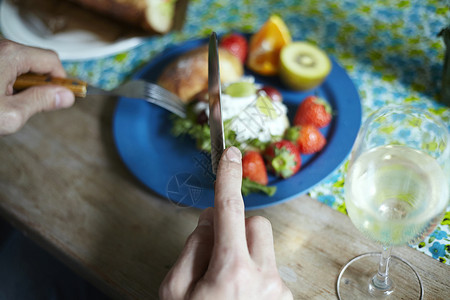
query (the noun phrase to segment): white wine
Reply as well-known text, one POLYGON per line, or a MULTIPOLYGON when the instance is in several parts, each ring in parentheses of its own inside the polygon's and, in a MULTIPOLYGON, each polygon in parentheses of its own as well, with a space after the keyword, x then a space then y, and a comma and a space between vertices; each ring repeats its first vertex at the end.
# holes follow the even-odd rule
POLYGON ((448 204, 449 194, 449 187, 445 174, 435 159, 425 153, 403 146, 390 146, 376 147, 357 158, 350 168, 345 183, 345 194, 347 211, 354 225, 368 237, 385 245, 397 245, 416 242, 431 232, 440 220, 443 213, 448 204))

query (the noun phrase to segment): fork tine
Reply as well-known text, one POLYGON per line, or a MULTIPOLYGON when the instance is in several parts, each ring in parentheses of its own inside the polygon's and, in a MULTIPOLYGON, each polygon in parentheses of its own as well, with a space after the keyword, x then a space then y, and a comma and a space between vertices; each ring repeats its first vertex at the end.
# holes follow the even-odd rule
POLYGON ((182 111, 185 111, 185 104, 176 98, 172 98, 168 95, 161 94, 151 90, 147 90, 146 92, 146 96, 160 102, 176 108, 182 111))
POLYGON ((154 92, 156 95, 160 95, 167 98, 171 99, 173 101, 178 103, 184 107, 186 105, 185 104, 180 98, 169 91, 165 89, 158 85, 152 83, 148 83, 147 87, 149 92, 152 93, 154 92))
POLYGON ((183 118, 187 117, 186 116, 186 111, 185 107, 169 101, 163 100, 162 101, 160 97, 156 97, 151 95, 147 95, 146 98, 147 101, 160 106, 174 113, 183 118))
POLYGON ((153 95, 148 94, 144 96, 147 101, 160 106, 169 110, 175 113, 180 116, 185 117, 186 115, 186 110, 184 106, 181 106, 177 104, 166 100, 162 100, 162 98, 160 97, 156 97, 153 95))
POLYGON ((156 98, 149 96, 151 97, 146 97, 146 100, 151 103, 155 104, 168 110, 183 118, 187 117, 186 116, 186 113, 184 107, 182 107, 175 105, 171 105, 170 103, 163 101, 159 100, 161 99, 156 98))
POLYGON ((150 95, 154 98, 163 102, 169 102, 170 105, 177 105, 181 110, 185 110, 185 104, 179 97, 167 90, 158 85, 148 82, 144 81, 140 81, 143 83, 146 95, 150 95))
POLYGON ((185 106, 185 104, 179 102, 175 99, 173 99, 168 96, 161 94, 156 93, 151 91, 148 91, 147 94, 148 97, 152 97, 153 98, 158 99, 163 102, 168 102, 168 104, 174 106, 179 107, 179 108, 184 110, 185 106))

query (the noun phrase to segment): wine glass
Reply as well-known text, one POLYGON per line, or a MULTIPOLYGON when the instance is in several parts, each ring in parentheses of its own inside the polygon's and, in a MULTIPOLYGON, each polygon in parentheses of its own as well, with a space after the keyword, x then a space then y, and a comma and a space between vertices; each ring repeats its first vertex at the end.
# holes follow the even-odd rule
POLYGON ((391 255, 392 246, 419 243, 425 236, 429 235, 442 218, 449 201, 449 171, 450 137, 447 127, 428 112, 411 106, 397 105, 384 107, 372 114, 363 124, 353 147, 345 183, 345 200, 348 214, 356 228, 369 238, 382 245, 382 253, 367 253, 350 260, 342 269, 339 275, 336 288, 339 299, 363 299, 380 298, 411 299, 412 294, 417 295, 416 299, 423 299, 423 287, 420 277, 411 265, 404 259, 391 255))

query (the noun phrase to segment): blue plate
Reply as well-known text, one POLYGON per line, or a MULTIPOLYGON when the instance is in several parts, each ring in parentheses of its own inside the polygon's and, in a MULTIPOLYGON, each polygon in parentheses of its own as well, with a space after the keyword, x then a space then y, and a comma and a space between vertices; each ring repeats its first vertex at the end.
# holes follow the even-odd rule
MULTIPOLYGON (((170 134, 172 123, 170 113, 156 106, 141 100, 120 97, 115 110, 113 128, 116 146, 121 157, 128 168, 138 179, 155 192, 179 205, 203 208, 213 206, 214 192, 213 187, 214 177, 211 173, 211 165, 209 155, 197 149, 193 140, 188 137, 176 138, 170 134)), ((276 77, 266 77, 255 75, 246 69, 246 73, 255 76, 257 82, 277 87, 283 95, 284 102, 288 107, 290 120, 292 120, 299 103, 308 95, 317 94, 328 100, 334 111, 333 119, 330 125, 321 130, 329 142, 320 153, 302 156, 302 167, 297 174, 288 179, 269 177, 269 185, 277 185, 277 192, 271 197, 256 193, 244 197, 246 209, 258 209, 283 202, 305 193, 339 167, 349 154, 361 124, 361 103, 356 88, 343 68, 332 58, 332 71, 322 85, 314 90, 305 92, 295 92, 285 89, 276 77)), ((207 39, 199 39, 185 42, 179 45, 169 47, 140 70, 133 78, 142 78, 155 83, 164 67, 178 56, 193 48, 206 43, 207 39)))

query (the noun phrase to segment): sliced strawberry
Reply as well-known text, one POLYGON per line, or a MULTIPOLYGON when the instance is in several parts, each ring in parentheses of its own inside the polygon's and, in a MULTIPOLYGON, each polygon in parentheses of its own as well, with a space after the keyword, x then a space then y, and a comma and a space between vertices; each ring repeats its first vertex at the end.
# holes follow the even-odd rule
POLYGON ((249 151, 244 154, 242 159, 243 177, 263 185, 268 185, 268 177, 266 168, 265 163, 262 156, 259 152, 255 151, 249 151))
POLYGON ((243 35, 236 33, 231 33, 226 35, 225 35, 221 38, 220 43, 221 47, 226 49, 241 60, 242 63, 244 63, 246 59, 248 50, 248 43, 246 39, 243 35))
POLYGON ((293 124, 296 126, 303 125, 313 125, 319 128, 327 126, 330 122, 332 118, 332 110, 330 105, 325 99, 314 96, 309 96, 304 99, 297 109, 293 124))
POLYGON ((323 149, 326 143, 326 140, 322 133, 313 125, 305 125, 301 126, 297 126, 291 127, 287 129, 285 134, 285 138, 295 143, 298 147, 301 154, 310 154, 315 153, 323 149))
POLYGON ((286 140, 282 140, 277 142, 272 143, 267 147, 265 151, 264 156, 267 162, 267 166, 268 170, 272 172, 277 176, 284 178, 290 177, 299 171, 301 164, 301 159, 299 151, 296 145, 290 141, 286 140))

